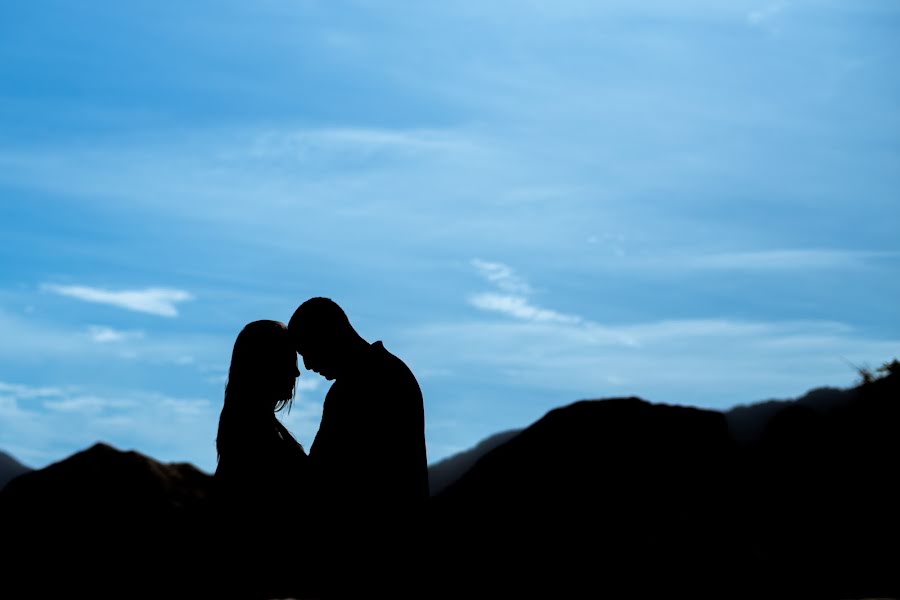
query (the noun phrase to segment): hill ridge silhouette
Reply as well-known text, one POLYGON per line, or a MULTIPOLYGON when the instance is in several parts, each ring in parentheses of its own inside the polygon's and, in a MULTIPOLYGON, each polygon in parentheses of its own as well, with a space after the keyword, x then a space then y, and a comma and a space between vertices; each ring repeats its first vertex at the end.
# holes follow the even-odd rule
MULTIPOLYGON (((460 478, 432 499, 423 524, 428 534, 420 563, 407 566, 400 577, 422 577, 429 598, 480 595, 631 595, 686 594, 696 597, 801 597, 840 598, 891 597, 900 593, 895 571, 900 555, 893 541, 900 537, 900 520, 890 493, 889 475, 899 467, 900 397, 896 372, 850 389, 816 389, 794 400, 741 407, 724 412, 670 404, 655 404, 636 397, 578 401, 555 408, 529 426, 487 449, 460 478)), ((179 574, 187 587, 165 590, 168 596, 203 594, 212 585, 201 562, 213 552, 208 508, 209 477, 186 463, 163 464, 143 455, 99 443, 60 462, 14 479, 0 494, 0 514, 11 526, 7 546, 20 548, 19 561, 40 563, 47 549, 35 539, 50 538, 77 571, 89 565, 80 554, 86 538, 101 541, 102 561, 138 580, 149 567, 179 574), (162 556, 148 555, 145 548, 155 543, 164 548, 162 556)), ((304 597, 303 568, 297 564, 286 576, 296 575, 293 597, 304 597)), ((100 584, 77 590, 113 595, 123 588, 100 584)), ((371 556, 368 566, 394 573, 386 557, 371 556)), ((305 532, 300 515, 295 530, 305 532)))

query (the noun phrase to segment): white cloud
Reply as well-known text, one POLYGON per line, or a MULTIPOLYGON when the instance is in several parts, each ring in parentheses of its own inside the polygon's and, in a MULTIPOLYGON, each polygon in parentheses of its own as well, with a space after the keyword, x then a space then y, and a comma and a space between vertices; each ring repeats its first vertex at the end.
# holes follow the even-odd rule
POLYGON ((526 297, 532 293, 532 288, 526 281, 517 275, 511 267, 502 263, 473 259, 472 264, 485 279, 500 289, 503 293, 490 292, 475 294, 469 297, 469 304, 480 310, 502 314, 521 320, 535 322, 576 323, 580 321, 579 317, 565 314, 535 306, 526 297))
MULTIPOLYGON (((889 360, 900 341, 872 338, 846 324, 832 321, 776 321, 723 318, 665 319, 629 324, 603 324, 582 316, 568 315, 532 304, 524 295, 484 293, 469 297, 469 303, 479 309, 512 317, 516 320, 473 321, 425 327, 413 332, 409 355, 418 355, 419 370, 450 369, 477 388, 486 384, 517 387, 532 395, 535 390, 554 390, 547 403, 518 421, 527 422, 559 403, 581 397, 604 397, 634 394, 655 401, 718 407, 802 393, 811 387, 823 385, 848 385, 856 375, 846 367, 845 358, 861 363, 889 360)), ((725 255, 697 261, 692 265, 702 268, 770 268, 773 263, 786 267, 835 266, 869 257, 865 253, 784 251, 725 255)), ((478 269, 498 287, 508 279, 522 283, 511 268, 498 264, 478 269)))
POLYGON ((774 250, 716 254, 696 257, 687 260, 686 264, 691 268, 721 270, 776 270, 809 269, 858 268, 868 264, 872 259, 894 257, 897 253, 817 249, 795 250, 774 250))
POLYGON ((581 319, 576 316, 562 314, 552 310, 543 309, 530 304, 526 298, 519 296, 490 293, 474 294, 470 299, 470 305, 485 311, 503 314, 522 320, 538 322, 576 323, 581 319))
POLYGON ((211 404, 208 400, 202 399, 191 399, 175 398, 162 395, 156 394, 153 400, 157 402, 168 411, 180 415, 191 416, 191 417, 203 415, 209 410, 211 404))
POLYGON ((510 386, 508 394, 533 394, 537 390, 549 390, 546 403, 532 408, 529 418, 536 418, 554 406, 580 398, 596 398, 634 394, 652 401, 718 407, 801 394, 812 387, 824 385, 849 385, 856 376, 845 360, 858 364, 879 364, 895 355, 900 339, 874 339, 844 324, 818 321, 748 321, 725 319, 669 320, 626 325, 603 325, 585 320, 575 323, 512 321, 476 321, 429 325, 412 331, 406 353, 416 357, 420 369, 450 368, 476 388, 487 386, 510 386))
POLYGON ((183 290, 168 288, 150 288, 135 290, 128 290, 114 291, 86 286, 45 284, 42 289, 65 296, 74 298, 89 302, 111 305, 133 311, 168 317, 174 317, 178 315, 176 304, 193 299, 191 294, 183 290))
POLYGON ((145 334, 141 331, 125 331, 119 330, 106 326, 90 326, 88 329, 88 334, 91 340, 97 343, 115 343, 135 339, 141 339, 145 334))
POLYGON ((17 399, 27 399, 47 397, 57 397, 67 392, 67 388, 51 387, 30 386, 19 384, 12 384, 0 381, 0 395, 17 399))
MULTIPOLYGON (((50 360, 58 360, 65 365, 85 370, 85 375, 101 372, 110 365, 123 366, 122 360, 135 361, 144 367, 176 365, 195 368, 198 373, 206 374, 200 365, 226 363, 234 339, 230 336, 184 332, 180 333, 155 331, 151 334, 138 330, 120 330, 98 325, 86 328, 45 320, 33 315, 24 316, 6 312, 0 306, 0 359, 9 369, 32 366, 50 360)), ((124 371, 118 371, 112 375, 125 377, 124 371)), ((109 379, 109 373, 105 373, 100 379, 109 379)))
POLYGON ((528 294, 532 292, 531 287, 522 279, 508 266, 502 263, 485 261, 478 259, 473 259, 472 264, 485 279, 499 287, 503 291, 514 294, 528 294))
POLYGON ((49 401, 43 403, 44 407, 52 411, 68 413, 81 413, 92 414, 99 413, 108 409, 129 408, 134 406, 136 402, 129 400, 122 400, 105 398, 94 396, 76 396, 74 397, 66 397, 62 399, 49 401))

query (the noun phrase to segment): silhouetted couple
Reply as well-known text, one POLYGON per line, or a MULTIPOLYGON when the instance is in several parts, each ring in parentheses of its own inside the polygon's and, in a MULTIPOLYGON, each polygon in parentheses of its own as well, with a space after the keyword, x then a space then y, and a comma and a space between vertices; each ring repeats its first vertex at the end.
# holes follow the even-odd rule
POLYGON ((265 560, 286 561, 294 533, 317 545, 317 562, 310 567, 332 573, 350 565, 346 562, 389 526, 406 530, 417 527, 417 510, 428 497, 423 400, 418 383, 409 368, 379 342, 369 343, 356 332, 343 310, 328 298, 313 298, 298 306, 288 324, 268 320, 254 321, 243 328, 235 342, 217 436, 218 464, 215 477, 220 518, 235 527, 229 535, 240 553, 258 544, 274 554, 265 560), (297 353, 301 354, 305 368, 334 381, 326 396, 320 426, 308 454, 274 414, 292 403, 298 370, 297 353), (273 524, 270 515, 287 513, 288 526, 273 524))

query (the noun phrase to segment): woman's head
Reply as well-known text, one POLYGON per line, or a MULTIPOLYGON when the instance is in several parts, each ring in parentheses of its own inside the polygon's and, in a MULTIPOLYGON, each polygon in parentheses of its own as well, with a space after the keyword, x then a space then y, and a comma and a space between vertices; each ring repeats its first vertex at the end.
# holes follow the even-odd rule
POLYGON ((226 390, 226 403, 231 402, 240 405, 241 412, 269 412, 280 410, 292 401, 296 379, 300 375, 297 365, 297 355, 290 340, 286 326, 280 322, 268 320, 259 320, 247 324, 238 335, 234 345, 226 390))
POLYGON ((218 455, 233 454, 240 448, 258 444, 274 431, 271 422, 273 414, 292 403, 296 378, 299 374, 296 352, 290 342, 286 326, 280 322, 268 320, 253 321, 245 326, 239 334, 234 345, 216 443, 218 455))

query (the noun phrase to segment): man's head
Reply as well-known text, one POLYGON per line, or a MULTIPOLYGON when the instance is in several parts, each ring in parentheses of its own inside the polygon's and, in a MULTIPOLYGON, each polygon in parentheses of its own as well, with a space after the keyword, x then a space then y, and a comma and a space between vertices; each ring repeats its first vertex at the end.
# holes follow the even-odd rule
POLYGON ((288 329, 295 348, 303 359, 305 368, 318 373, 330 380, 337 378, 346 367, 348 358, 359 342, 364 342, 352 327, 346 314, 335 302, 327 298, 317 297, 306 301, 297 308, 289 322, 288 329))

